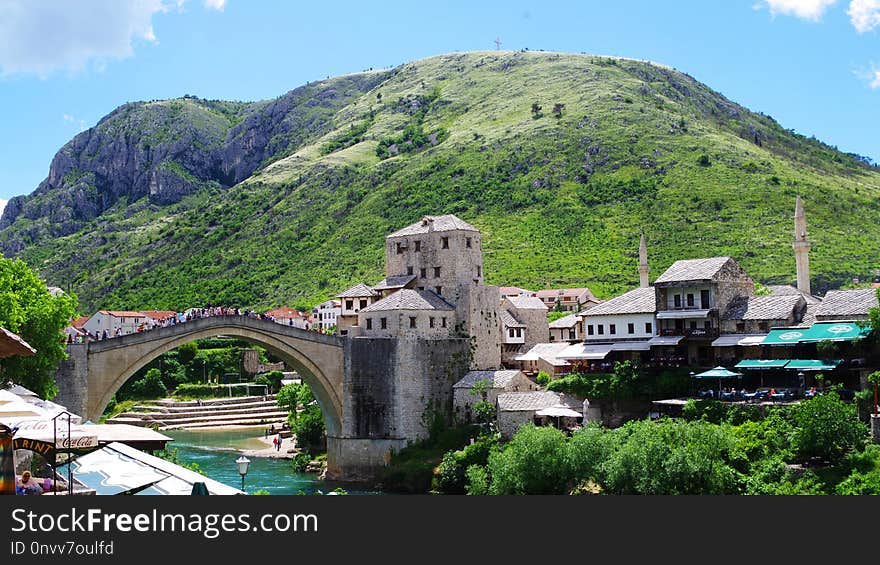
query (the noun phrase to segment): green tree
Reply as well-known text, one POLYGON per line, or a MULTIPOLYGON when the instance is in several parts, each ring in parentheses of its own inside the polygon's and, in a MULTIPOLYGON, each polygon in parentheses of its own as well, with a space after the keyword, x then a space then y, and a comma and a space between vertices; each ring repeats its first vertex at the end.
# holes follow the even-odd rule
POLYGON ((566 463, 566 436, 558 429, 551 427, 537 427, 528 423, 520 429, 503 451, 495 452, 489 455, 488 470, 491 480, 489 492, 496 495, 507 494, 564 494, 571 478, 566 463))
POLYGON ((474 404, 472 408, 475 420, 480 424, 488 427, 495 419, 497 412, 495 405, 488 401, 487 396, 491 381, 487 380, 482 380, 474 383, 469 393, 472 395, 480 397, 481 400, 474 404))
POLYGON ((159 369, 155 368, 150 368, 142 378, 137 380, 131 385, 130 390, 131 396, 135 398, 147 399, 164 398, 167 394, 167 388, 163 381, 159 369))
POLYGON ((852 449, 861 446, 866 436, 866 429, 858 417, 856 406, 842 401, 837 393, 833 390, 825 394, 819 395, 794 407, 794 420, 796 427, 793 437, 793 446, 801 459, 818 457, 835 461, 852 449))
POLYGON ((13 356, 0 360, 4 380, 9 380, 32 390, 43 398, 53 398, 58 390, 53 378, 59 362, 66 358, 63 329, 75 315, 77 302, 75 296, 62 293, 55 296, 49 293, 46 282, 38 277, 23 261, 0 258, 0 326, 19 335, 37 351, 34 356, 13 356))

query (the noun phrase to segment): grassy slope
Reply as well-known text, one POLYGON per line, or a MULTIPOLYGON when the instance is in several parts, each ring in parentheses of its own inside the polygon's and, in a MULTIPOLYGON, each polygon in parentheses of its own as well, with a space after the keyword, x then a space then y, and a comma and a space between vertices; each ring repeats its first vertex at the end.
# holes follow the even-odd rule
POLYGON ((483 229, 487 282, 534 287, 587 284, 604 298, 636 284, 638 233, 646 232, 654 277, 675 259, 726 254, 735 257, 758 281, 789 282, 795 277, 790 244, 794 195, 804 195, 813 246, 811 262, 815 278, 839 283, 872 270, 880 227, 880 174, 819 143, 791 134, 766 117, 750 113, 686 76, 655 65, 574 55, 488 52, 440 56, 404 65, 383 83, 337 113, 333 131, 225 192, 208 188, 167 209, 119 206, 87 230, 26 251, 25 256, 56 284, 70 277, 87 311, 97 307, 174 307, 209 302, 256 306, 315 303, 359 280, 374 281, 381 276, 383 235, 428 213, 455 213, 483 229), (448 138, 431 148, 382 160, 375 153, 380 139, 395 136, 416 117, 412 101, 437 87, 441 96, 423 116, 423 131, 448 131, 448 138), (323 147, 370 119, 363 142, 325 155, 323 147), (550 115, 555 103, 566 104, 560 119, 550 115), (540 103, 544 117, 533 118, 532 102, 540 103), (697 164, 701 155, 709 156, 709 166, 697 164))

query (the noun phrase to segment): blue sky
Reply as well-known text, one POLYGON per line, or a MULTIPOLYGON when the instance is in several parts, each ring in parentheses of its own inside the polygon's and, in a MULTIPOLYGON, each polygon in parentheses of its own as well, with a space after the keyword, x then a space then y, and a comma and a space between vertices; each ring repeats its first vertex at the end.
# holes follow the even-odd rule
POLYGON ((515 0, 426 2, 387 0, 383 2, 310 2, 265 0, 0 0, 0 207, 11 196, 30 193, 47 174, 51 157, 68 140, 124 102, 191 95, 207 98, 249 100, 273 98, 308 81, 373 68, 387 67, 446 52, 493 49, 495 37, 501 38, 503 51, 523 49, 614 55, 657 61, 685 72, 744 106, 773 116, 782 126, 880 162, 880 0, 614 0, 557 1, 551 4, 515 0))

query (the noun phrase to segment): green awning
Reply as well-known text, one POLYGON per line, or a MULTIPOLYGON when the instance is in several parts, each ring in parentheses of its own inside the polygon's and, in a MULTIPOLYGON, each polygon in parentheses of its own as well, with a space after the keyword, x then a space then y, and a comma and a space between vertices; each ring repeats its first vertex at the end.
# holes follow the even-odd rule
POLYGON ((812 325, 802 342, 815 342, 827 340, 836 341, 847 341, 859 339, 866 337, 871 331, 870 326, 860 327, 858 323, 854 322, 820 322, 812 325))
POLYGON ((780 369, 786 366, 786 365, 791 360, 784 359, 760 360, 749 359, 741 361, 735 365, 735 368, 742 369, 780 369))
POLYGON ((722 366, 718 366, 713 369, 697 374, 693 375, 694 378, 726 378, 738 376, 742 376, 741 373, 733 372, 728 370, 722 366))
POLYGON ((841 360, 802 360, 798 359, 789 361, 785 368, 794 370, 813 371, 833 370, 840 364, 841 360))
POLYGON ((807 328, 782 328, 780 329, 772 329, 759 345, 794 345, 808 336, 810 330, 807 328))

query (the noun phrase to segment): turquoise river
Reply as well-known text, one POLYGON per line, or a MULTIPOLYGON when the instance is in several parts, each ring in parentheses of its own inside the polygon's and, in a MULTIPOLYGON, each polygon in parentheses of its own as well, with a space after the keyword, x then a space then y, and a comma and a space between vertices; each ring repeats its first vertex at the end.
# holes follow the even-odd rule
MULTIPOLYGON (((177 450, 179 460, 184 463, 196 463, 202 472, 212 479, 237 488, 241 488, 241 479, 235 462, 243 450, 266 449, 266 445, 254 436, 260 431, 253 429, 229 429, 225 430, 206 430, 190 431, 178 430, 161 432, 175 439, 168 445, 177 450)), ((293 472, 291 460, 248 456, 250 463, 245 480, 245 491, 250 494, 258 490, 268 491, 270 495, 316 494, 320 491, 326 493, 341 485, 349 494, 382 494, 382 492, 356 489, 349 486, 319 480, 316 474, 293 472)))

